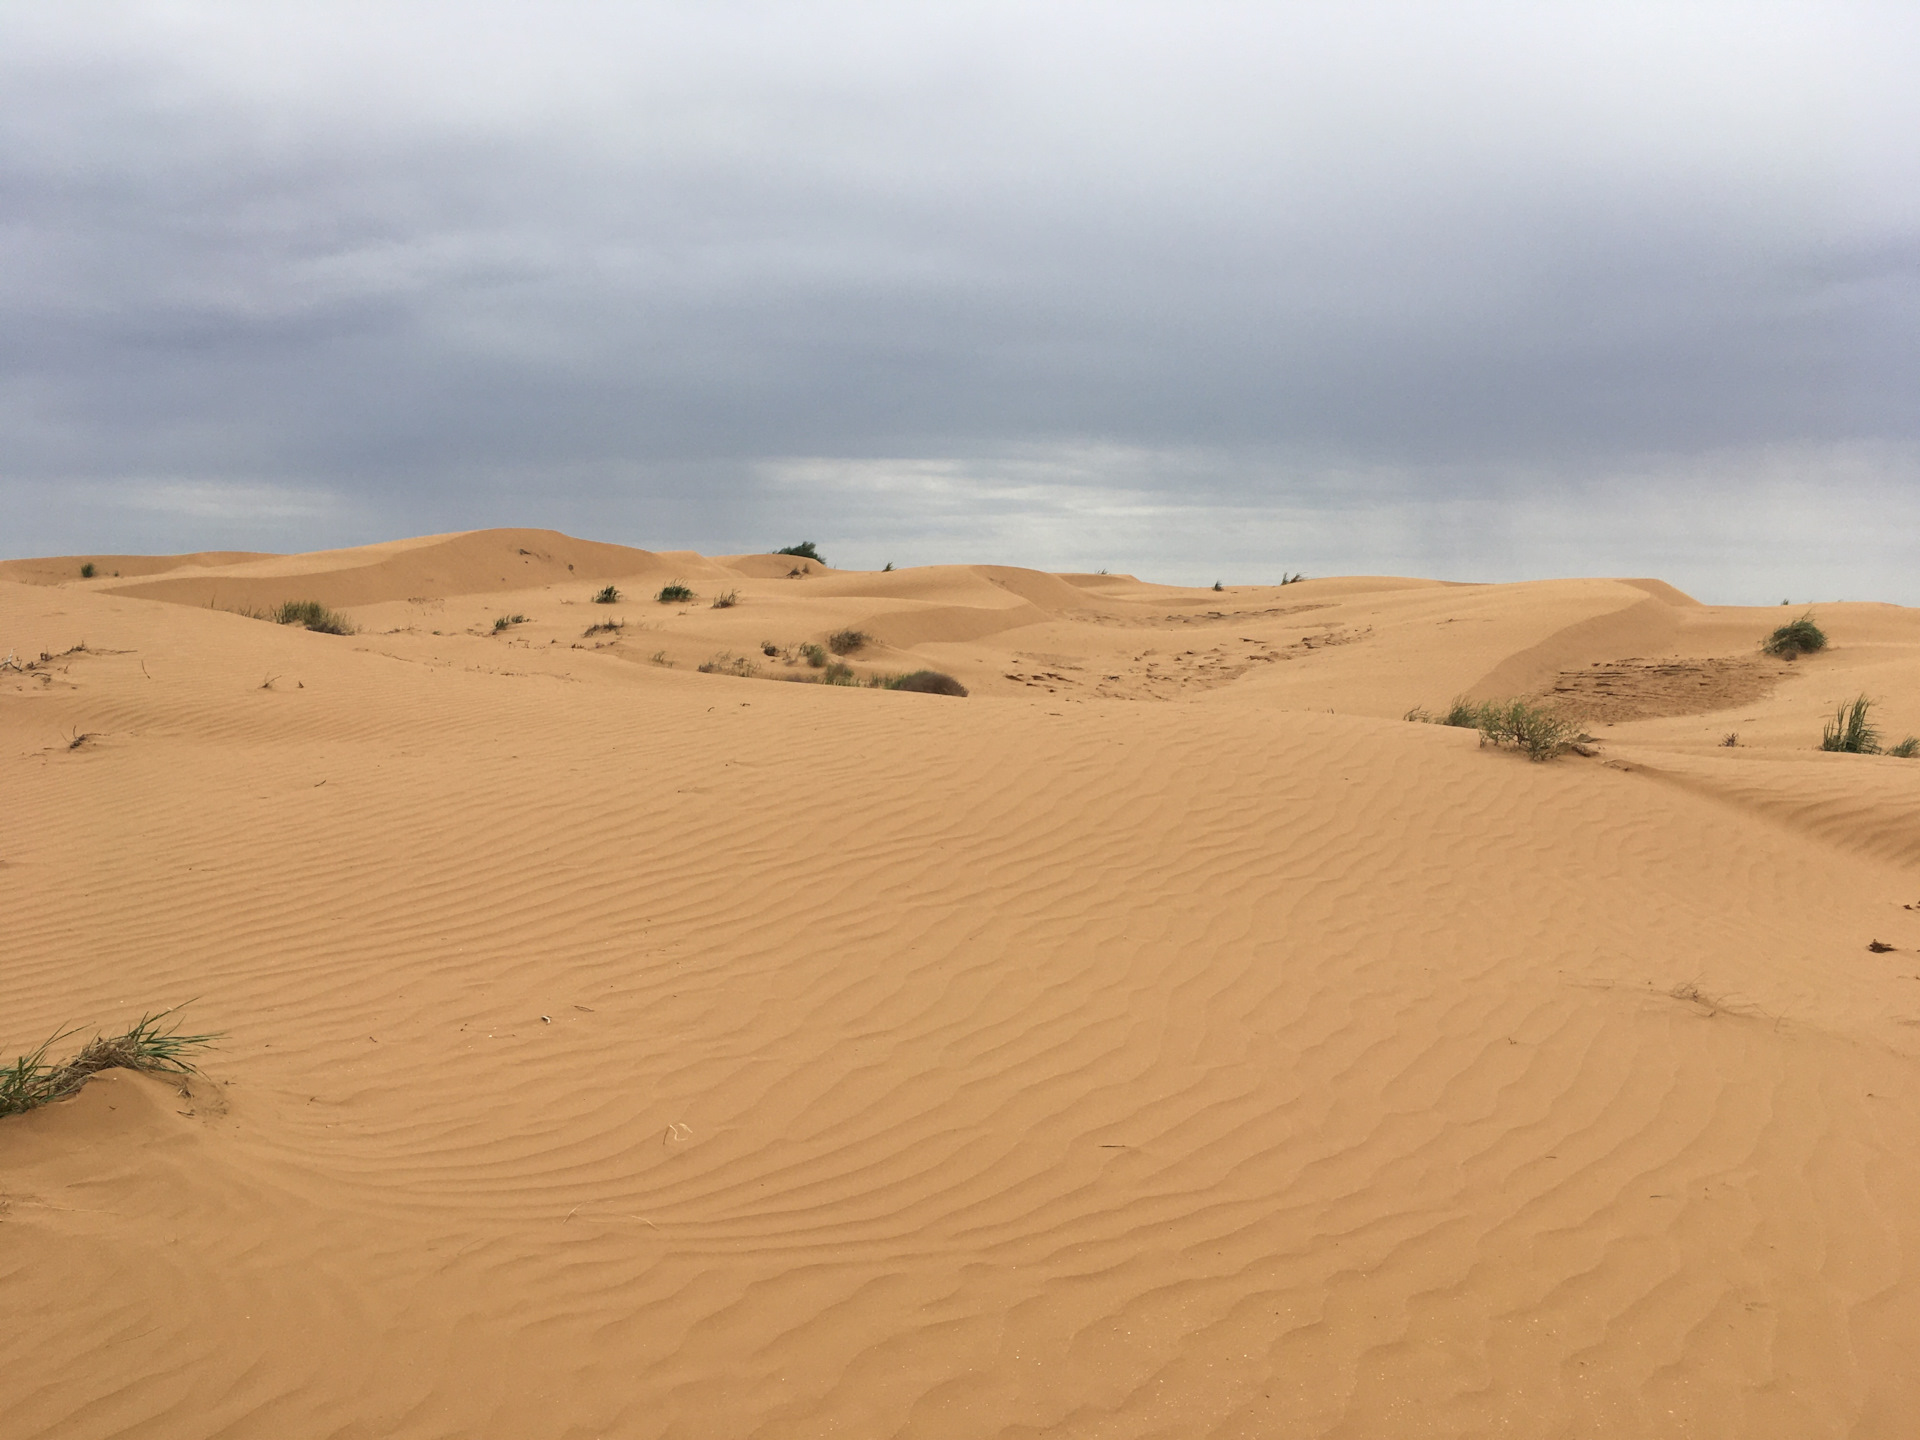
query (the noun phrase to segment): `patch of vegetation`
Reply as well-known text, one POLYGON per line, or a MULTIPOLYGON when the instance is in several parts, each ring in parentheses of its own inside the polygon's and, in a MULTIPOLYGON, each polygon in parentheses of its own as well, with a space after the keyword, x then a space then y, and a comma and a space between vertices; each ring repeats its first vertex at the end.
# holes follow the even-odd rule
POLYGON ((1789 660, 1824 649, 1828 643, 1826 635, 1815 623, 1810 610, 1798 618, 1774 630, 1761 645, 1765 653, 1789 660))
POLYGON ((589 626, 583 632, 583 638, 589 637, 602 633, 618 632, 624 628, 624 621, 619 619, 612 619, 605 622, 600 622, 589 626))
POLYGON ((778 548, 772 554, 803 558, 825 564, 818 552, 814 541, 807 540, 795 545, 778 548))
POLYGON ((769 641, 762 641, 760 648, 763 655, 770 658, 777 657, 780 653, 780 648, 776 643, 769 641))
POLYGON ((969 692, 963 684, 953 677, 942 672, 925 669, 887 678, 882 681, 883 688, 908 692, 941 695, 965 698, 969 692))
POLYGON ((1218 592, 1224 591, 1224 587, 1221 581, 1216 580, 1212 587, 1213 591, 1218 592))
POLYGON ((175 1026, 161 1024, 176 1008, 143 1016, 133 1027, 118 1036, 95 1036, 73 1058, 54 1064, 46 1059, 53 1046, 73 1032, 60 1032, 29 1054, 17 1056, 11 1066, 0 1068, 0 1116, 22 1113, 67 1097, 77 1092, 91 1076, 111 1067, 186 1075, 197 1069, 187 1055, 221 1038, 216 1034, 180 1035, 175 1026))
POLYGON ((873 638, 865 632, 850 627, 836 632, 829 637, 828 646, 835 655, 845 655, 855 653, 864 648, 873 638))
POLYGON ((1824 751, 1863 754, 1876 754, 1881 752, 1879 731, 1868 716, 1873 703, 1864 693, 1851 703, 1842 703, 1833 719, 1824 726, 1820 749, 1824 751))
POLYGON ((737 592, 731 590, 716 596, 712 603, 711 608, 732 608, 738 604, 738 597, 737 592))
POLYGON ((828 656, 825 648, 817 644, 809 642, 801 645, 799 649, 807 664, 813 668, 823 668, 828 662, 828 656))
POLYGON ((1283 570, 1283 579, 1279 582, 1282 586, 1298 583, 1305 578, 1300 572, 1288 575, 1283 570))
POLYGON ((1889 756, 1897 758, 1915 758, 1920 755, 1920 737, 1909 736, 1896 745, 1888 749, 1885 753, 1889 756))
POLYGON ((1740 742, 1738 732, 1726 732, 1719 743, 1723 748, 1737 748, 1740 742))
POLYGON ((317 601, 285 601, 266 617, 281 625, 301 625, 310 631, 338 635, 353 635, 356 628, 344 616, 317 601))
POLYGON ((746 657, 736 657, 723 652, 702 663, 697 667, 700 673, 729 675, 745 678, 750 677, 756 673, 756 667, 752 661, 746 657))
POLYGON ((662 604, 687 602, 695 598, 694 592, 688 586, 678 581, 667 584, 656 595, 657 602, 662 604))
POLYGON ((649 657, 650 663, 660 666, 671 668, 674 662, 666 656, 664 650, 658 650, 649 657))
POLYGON ((831 685, 850 686, 857 684, 853 667, 839 661, 835 661, 826 665, 818 679, 820 683, 831 685))
POLYGON ((1416 706, 1408 710, 1402 718, 1410 722, 1436 724, 1453 727, 1475 729, 1481 728, 1483 718, 1488 706, 1474 704, 1461 697, 1456 697, 1444 713, 1436 716, 1421 706, 1416 706))
POLYGON ((894 568, 893 562, 887 561, 883 567, 882 573, 889 573, 893 572, 894 568))
POLYGON ((97 573, 97 569, 93 562, 84 562, 80 568, 80 574, 81 578, 94 578, 97 573))
POLYGON ((497 617, 493 624, 494 633, 498 633, 516 625, 527 623, 529 618, 523 614, 516 613, 497 617))
POLYGON ((614 584, 608 584, 598 591, 591 597, 592 603, 601 604, 614 604, 619 602, 622 594, 614 584))
POLYGON ((1484 740, 1497 746, 1507 745, 1524 750, 1532 761, 1545 761, 1570 748, 1576 737, 1573 727, 1550 710, 1521 699, 1515 699, 1505 703, 1488 702, 1479 707, 1477 726, 1484 740))

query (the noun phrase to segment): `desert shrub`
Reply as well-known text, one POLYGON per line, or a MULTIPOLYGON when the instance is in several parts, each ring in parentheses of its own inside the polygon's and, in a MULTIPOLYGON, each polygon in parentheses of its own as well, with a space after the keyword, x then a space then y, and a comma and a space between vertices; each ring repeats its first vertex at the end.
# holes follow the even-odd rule
POLYGON ((851 686, 856 684, 855 673, 852 667, 840 661, 835 661, 826 665, 819 677, 820 683, 832 685, 851 686))
POLYGON ((825 648, 817 644, 809 642, 800 646, 800 652, 810 667, 815 668, 822 668, 828 664, 828 656, 825 648))
POLYGON ((712 603, 711 608, 732 608, 738 604, 738 597, 737 592, 731 590, 716 596, 712 603))
POLYGON ((1873 701, 1863 694, 1851 702, 1841 704, 1833 720, 1824 726, 1820 749, 1825 751, 1864 754, 1880 753, 1879 732, 1868 717, 1873 701))
POLYGON ((1403 720, 1407 722, 1429 724, 1434 722, 1434 716, 1422 706, 1417 705, 1410 708, 1404 713, 1403 720))
POLYGON ((1885 751, 1887 755, 1897 758, 1914 758, 1920 755, 1920 737, 1910 736, 1885 751))
POLYGON ((70 1060, 50 1064, 46 1054, 71 1031, 54 1036, 32 1053, 18 1056, 10 1066, 0 1069, 0 1116, 21 1113, 75 1094, 92 1075, 111 1068, 191 1074, 196 1068, 187 1055, 219 1038, 218 1034, 184 1035, 160 1023, 175 1010, 167 1010, 143 1016, 131 1029, 115 1037, 95 1036, 70 1060))
POLYGON ((817 549, 814 541, 807 540, 795 545, 778 548, 772 554, 799 557, 825 564, 817 549))
POLYGON ((1739 744, 1738 732, 1726 732, 1718 744, 1725 748, 1737 748, 1739 744))
POLYGON ((673 661, 666 656, 664 650, 658 650, 649 657, 650 663, 660 666, 671 668, 673 661))
POLYGON ((862 650, 873 638, 865 632, 856 629, 848 628, 836 632, 829 637, 828 646, 835 655, 846 655, 862 650))
POLYGON ((743 678, 750 677, 755 673, 756 667, 747 657, 736 657, 723 652, 702 663, 697 667, 700 673, 732 675, 743 678))
POLYGON ((80 574, 81 578, 93 578, 97 573, 97 569, 93 562, 85 562, 80 568, 80 574))
POLYGON ((611 604, 618 603, 622 597, 620 592, 615 584, 608 584, 598 591, 592 597, 592 603, 601 604, 611 604))
POLYGON ((1825 648, 1828 640, 1823 631, 1815 624, 1810 611, 1800 617, 1775 629, 1761 645, 1766 653, 1790 660, 1802 654, 1810 654, 1825 648))
POLYGON ((583 632, 583 638, 592 636, 601 633, 617 632, 624 628, 624 621, 616 619, 605 621, 588 626, 583 632))
POLYGON ((691 601, 694 597, 694 592, 681 582, 675 581, 665 586, 658 592, 656 599, 658 603, 677 603, 691 601))
POLYGON ((1531 760, 1544 761, 1560 753, 1572 744, 1574 738, 1573 727, 1551 711, 1521 699, 1516 699, 1503 704, 1488 702, 1480 708, 1478 727, 1485 740, 1496 745, 1509 745, 1525 751, 1531 760))
POLYGON ((1288 576, 1283 570, 1283 578, 1279 583, 1284 586, 1300 582, 1305 577, 1301 574, 1297 573, 1288 576))
POLYGON ((930 670, 921 670, 889 678, 884 683, 885 688, 915 693, 922 693, 965 698, 968 694, 966 687, 953 677, 941 672, 930 670))
POLYGON ((883 567, 883 573, 889 573, 893 572, 894 568, 893 562, 887 561, 883 567))
POLYGON ((524 614, 514 613, 515 614, 497 617, 492 627, 495 633, 503 631, 512 626, 527 623, 528 619, 524 614))
POLYGON ((780 653, 780 648, 776 643, 769 641, 762 641, 760 648, 763 655, 770 658, 777 657, 780 653))
POLYGON ((311 631, 339 635, 352 635, 356 628, 343 616, 317 601, 285 601, 266 617, 281 625, 301 625, 311 631))
POLYGON ((1213 591, 1218 592, 1224 591, 1224 587, 1221 581, 1216 580, 1212 587, 1213 591))

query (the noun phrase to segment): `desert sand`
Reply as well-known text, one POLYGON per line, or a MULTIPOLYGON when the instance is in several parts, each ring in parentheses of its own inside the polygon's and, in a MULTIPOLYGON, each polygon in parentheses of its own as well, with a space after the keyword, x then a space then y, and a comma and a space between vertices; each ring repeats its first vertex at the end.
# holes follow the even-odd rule
POLYGON ((0 1122, 0 1429, 13 1440, 190 1437, 1457 1437, 1909 1437, 1920 1417, 1920 760, 1819 752, 1822 720, 1864 692, 1892 741, 1920 730, 1920 612, 1864 602, 1814 607, 1832 647, 1787 664, 1757 646, 1792 610, 1708 607, 1653 579, 1470 585, 1370 576, 1211 591, 974 564, 858 573, 774 557, 645 552, 538 531, 486 531, 299 556, 82 557, 1 563, 0 1057, 186 1001, 188 1027, 225 1032, 192 1083, 109 1071, 72 1099, 0 1122), (1459 696, 1548 698, 1581 714, 1596 752, 1540 763, 1404 714, 1459 696), (960 678, 968 698, 814 684, 797 648, 849 626, 871 634, 857 677, 932 667, 960 678), (240 614, 295 599, 341 608, 358 633, 325 635, 240 614))

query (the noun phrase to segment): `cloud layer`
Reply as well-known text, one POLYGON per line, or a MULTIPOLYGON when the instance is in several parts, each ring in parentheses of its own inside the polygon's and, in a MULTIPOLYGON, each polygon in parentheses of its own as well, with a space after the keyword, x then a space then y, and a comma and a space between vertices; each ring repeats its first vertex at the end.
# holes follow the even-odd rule
POLYGON ((10 550, 243 543, 289 549, 491 523, 546 523, 643 544, 748 549, 806 532, 925 561, 1014 544, 1029 564, 1086 562, 1189 580, 1233 564, 1495 575, 1692 569, 1728 600, 1835 587, 1920 602, 1898 555, 1852 515, 1912 516, 1920 490, 1920 146, 1920 19, 1901 6, 479 5, 16 7, 0 14, 0 483, 16 516, 10 550), (1798 557, 1765 532, 1792 513, 1798 557))

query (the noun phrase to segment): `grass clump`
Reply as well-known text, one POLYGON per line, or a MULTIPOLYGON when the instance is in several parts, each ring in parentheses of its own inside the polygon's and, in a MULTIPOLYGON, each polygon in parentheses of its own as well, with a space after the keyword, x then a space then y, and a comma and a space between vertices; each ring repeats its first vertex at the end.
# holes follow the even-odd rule
POLYGON ((738 592, 730 590, 716 596, 712 602, 711 609, 732 608, 738 604, 738 592))
POLYGON ((730 675, 747 679, 756 673, 756 667, 751 660, 743 656, 738 657, 723 652, 700 664, 697 668, 700 673, 730 675))
POLYGON ((1825 633, 1813 622, 1812 611, 1807 612, 1794 620, 1775 629, 1762 644, 1763 652, 1791 661, 1800 655, 1814 653, 1825 648, 1828 642, 1825 633))
POLYGON ((350 635, 355 633, 355 627, 342 615, 317 601, 285 601, 275 610, 269 613, 268 618, 281 625, 300 625, 311 631, 337 635, 350 635))
POLYGON ((1868 716, 1873 702, 1863 694, 1850 703, 1843 703, 1832 720, 1824 726, 1820 747, 1822 751, 1863 754, 1881 754, 1879 731, 1868 716))
POLYGON ((1896 758, 1915 758, 1920 755, 1920 737, 1909 736, 1897 744, 1885 751, 1888 756, 1896 758))
POLYGON ((852 686, 858 684, 852 667, 840 661, 834 661, 827 664, 818 678, 820 683, 841 686, 852 686))
POLYGON ((824 668, 828 663, 828 656, 826 648, 818 644, 809 642, 801 645, 799 649, 807 664, 812 668, 824 668))
POLYGON ((89 561, 82 564, 80 568, 80 574, 81 578, 94 578, 97 573, 97 569, 94 563, 89 561))
POLYGON ((1571 747, 1576 737, 1572 726, 1551 711, 1521 699, 1504 702, 1486 702, 1478 708, 1476 723, 1484 742, 1524 750, 1530 760, 1538 762, 1550 759, 1571 747))
POLYGON ((614 584, 608 584, 598 591, 592 597, 592 603, 601 604, 614 604, 619 602, 622 594, 614 584))
POLYGON ((829 637, 828 646, 835 655, 845 655, 855 653, 864 648, 873 638, 865 632, 850 627, 836 632, 829 637))
POLYGON ((798 544, 775 549, 772 554, 799 557, 825 564, 825 562, 819 554, 814 541, 806 540, 798 544))
POLYGON ((58 1033, 32 1053, 18 1056, 10 1066, 0 1069, 0 1116, 23 1113, 75 1094, 92 1075, 111 1068, 190 1075, 196 1068, 188 1055, 220 1038, 218 1034, 180 1035, 176 1027, 161 1024, 179 1007, 143 1016, 131 1029, 117 1036, 95 1036, 73 1058, 55 1064, 46 1057, 53 1046, 72 1032, 58 1033))
POLYGON ((591 637, 597 634, 618 632, 624 628, 624 621, 619 619, 612 619, 591 625, 583 631, 583 638, 591 637))
POLYGON ((965 698, 969 692, 963 684, 953 677, 942 672, 924 669, 895 676, 887 677, 881 681, 881 688, 908 692, 941 695, 965 698))
POLYGON ((498 633, 516 625, 527 623, 529 617, 519 613, 497 617, 493 624, 493 632, 498 633))
POLYGON ((662 604, 687 602, 695 598, 692 589, 679 581, 674 581, 663 587, 656 596, 657 602, 662 604))
POLYGON ((658 650, 648 657, 651 664, 668 668, 672 668, 674 663, 666 654, 664 650, 658 650))

